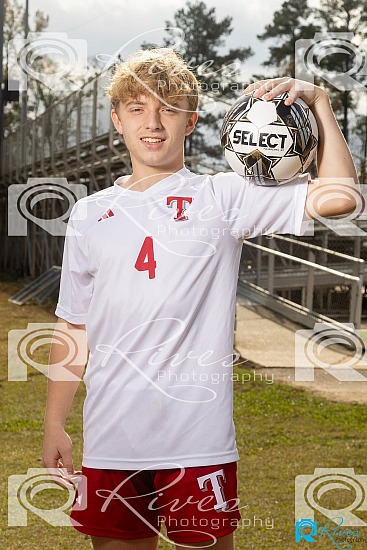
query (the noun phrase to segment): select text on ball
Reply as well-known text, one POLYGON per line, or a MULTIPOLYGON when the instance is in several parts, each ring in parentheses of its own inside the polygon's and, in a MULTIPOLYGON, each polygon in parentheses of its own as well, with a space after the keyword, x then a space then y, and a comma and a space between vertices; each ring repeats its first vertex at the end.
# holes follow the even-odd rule
POLYGON ((234 130, 232 142, 235 144, 238 144, 255 146, 273 148, 284 148, 285 141, 288 135, 280 134, 268 133, 260 132, 259 134, 258 141, 254 141, 254 134, 247 130, 234 130))

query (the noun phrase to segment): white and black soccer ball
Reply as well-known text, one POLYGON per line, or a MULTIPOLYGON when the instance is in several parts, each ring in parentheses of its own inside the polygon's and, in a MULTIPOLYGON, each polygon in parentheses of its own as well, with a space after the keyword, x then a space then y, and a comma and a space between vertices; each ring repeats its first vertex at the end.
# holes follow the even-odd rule
POLYGON ((240 175, 252 180, 259 185, 272 186, 286 183, 292 179, 298 174, 306 171, 316 154, 318 139, 318 130, 315 118, 311 110, 303 100, 298 99, 290 106, 284 104, 284 100, 288 97, 286 92, 269 101, 259 98, 254 98, 252 93, 241 96, 233 105, 226 114, 223 121, 221 132, 221 144, 226 158, 232 169, 240 175))

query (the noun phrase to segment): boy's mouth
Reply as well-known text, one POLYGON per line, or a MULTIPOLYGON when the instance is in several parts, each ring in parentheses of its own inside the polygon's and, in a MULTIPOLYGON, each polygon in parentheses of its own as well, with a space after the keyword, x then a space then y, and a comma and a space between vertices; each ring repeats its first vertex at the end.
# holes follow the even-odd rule
POLYGON ((159 143, 164 141, 164 139, 155 137, 145 137, 141 138, 142 141, 148 143, 159 143))

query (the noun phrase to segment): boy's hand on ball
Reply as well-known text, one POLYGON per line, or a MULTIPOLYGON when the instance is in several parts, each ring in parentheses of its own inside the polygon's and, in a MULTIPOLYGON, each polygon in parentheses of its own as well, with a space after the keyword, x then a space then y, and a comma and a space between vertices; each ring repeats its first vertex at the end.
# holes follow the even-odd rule
POLYGON ((309 107, 314 106, 320 99, 327 97, 327 93, 321 88, 308 82, 287 77, 279 78, 261 80, 253 83, 246 87, 243 92, 245 94, 254 92, 253 96, 257 98, 262 98, 265 100, 271 100, 281 94, 286 92, 289 97, 283 102, 287 105, 291 105, 298 98, 299 98, 305 101, 309 107))

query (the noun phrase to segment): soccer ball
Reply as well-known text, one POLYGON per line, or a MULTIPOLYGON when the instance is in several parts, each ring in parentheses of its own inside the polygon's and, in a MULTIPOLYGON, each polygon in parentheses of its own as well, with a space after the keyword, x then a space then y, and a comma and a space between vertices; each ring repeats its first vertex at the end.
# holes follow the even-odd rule
POLYGON ((311 110, 303 100, 298 99, 290 106, 284 104, 284 100, 288 97, 286 92, 269 101, 259 98, 253 98, 253 92, 239 98, 228 111, 224 118, 221 131, 221 143, 225 156, 233 171, 259 185, 272 186, 286 183, 307 169, 316 154, 318 139, 318 130, 315 118, 311 110))

